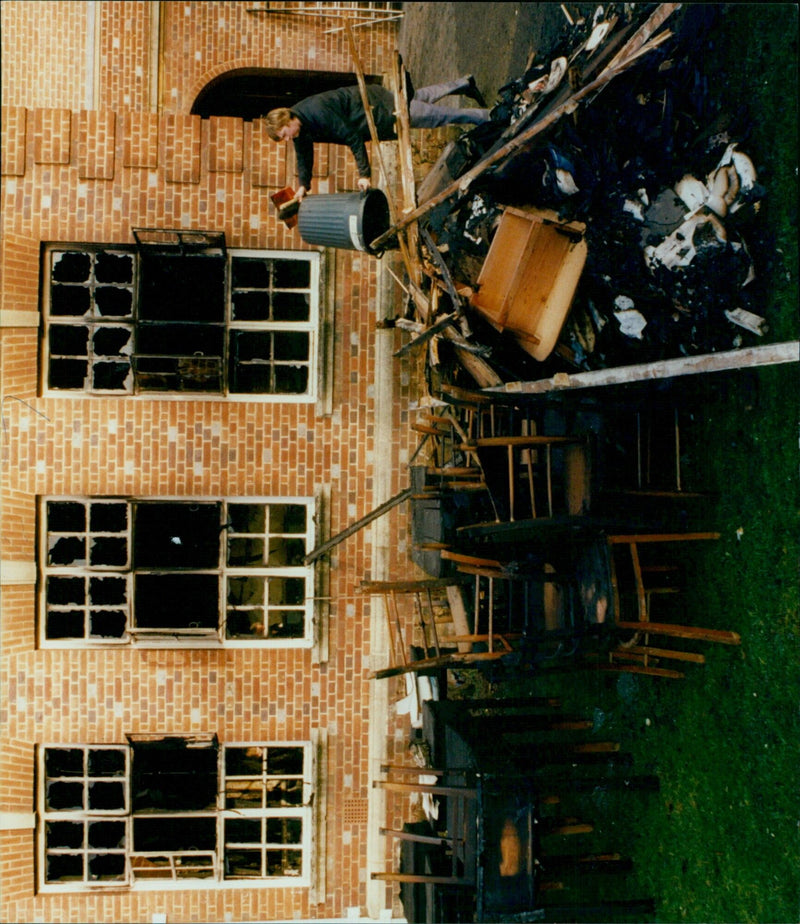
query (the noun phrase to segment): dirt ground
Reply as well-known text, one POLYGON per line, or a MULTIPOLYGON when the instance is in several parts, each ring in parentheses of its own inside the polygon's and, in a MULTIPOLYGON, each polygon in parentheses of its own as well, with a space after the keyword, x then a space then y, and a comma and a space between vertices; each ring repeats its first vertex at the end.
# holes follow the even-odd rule
MULTIPOLYGON (((403 4, 404 15, 399 32, 398 47, 408 71, 418 87, 472 73, 489 106, 495 102, 497 91, 507 83, 523 74, 530 55, 536 54, 539 62, 545 62, 550 49, 568 23, 559 3, 475 2, 412 2, 403 4)), ((569 4, 569 9, 593 13, 596 3, 569 4)))

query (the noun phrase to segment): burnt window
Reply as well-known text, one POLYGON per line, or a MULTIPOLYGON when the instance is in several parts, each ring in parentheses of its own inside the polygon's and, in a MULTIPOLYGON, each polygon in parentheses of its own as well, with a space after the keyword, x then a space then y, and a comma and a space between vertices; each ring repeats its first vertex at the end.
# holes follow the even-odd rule
POLYGON ((119 498, 46 498, 42 503, 41 557, 43 641, 53 643, 117 643, 183 644, 196 643, 307 642, 309 638, 313 571, 303 561, 313 543, 311 506, 309 501, 233 500, 172 501, 119 498))
POLYGON ((91 746, 48 746, 40 749, 42 782, 39 799, 43 887, 69 888, 158 882, 161 886, 186 880, 287 879, 309 879, 311 768, 308 744, 244 744, 221 747, 214 736, 132 736, 127 745, 91 746))
POLYGON ((319 256, 312 253, 208 250, 97 248, 52 245, 44 250, 45 267, 44 386, 49 391, 79 391, 91 394, 204 393, 265 396, 278 400, 314 398, 318 320, 319 256))

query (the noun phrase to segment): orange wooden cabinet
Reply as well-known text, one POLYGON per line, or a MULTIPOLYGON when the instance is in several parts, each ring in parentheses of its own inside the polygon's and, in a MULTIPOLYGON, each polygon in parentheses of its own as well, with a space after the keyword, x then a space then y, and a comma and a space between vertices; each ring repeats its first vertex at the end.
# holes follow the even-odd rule
POLYGON ((478 289, 471 298, 471 304, 500 331, 507 330, 515 336, 521 346, 536 359, 542 361, 548 357, 554 348, 569 311, 587 257, 587 247, 584 237, 585 225, 577 222, 561 223, 555 213, 545 210, 523 210, 506 206, 477 281, 478 289))

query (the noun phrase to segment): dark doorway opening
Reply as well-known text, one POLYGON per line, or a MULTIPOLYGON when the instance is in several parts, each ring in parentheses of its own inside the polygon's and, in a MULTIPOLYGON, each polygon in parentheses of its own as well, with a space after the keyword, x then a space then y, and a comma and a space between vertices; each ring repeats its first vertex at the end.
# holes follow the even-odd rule
MULTIPOLYGON (((205 118, 212 116, 233 116, 249 121, 259 118, 274 108, 288 107, 308 96, 345 86, 357 85, 357 78, 353 72, 312 71, 273 69, 236 69, 221 75, 210 82, 198 95, 190 112, 205 118)), ((382 83, 381 78, 374 76, 365 76, 366 83, 382 83)))

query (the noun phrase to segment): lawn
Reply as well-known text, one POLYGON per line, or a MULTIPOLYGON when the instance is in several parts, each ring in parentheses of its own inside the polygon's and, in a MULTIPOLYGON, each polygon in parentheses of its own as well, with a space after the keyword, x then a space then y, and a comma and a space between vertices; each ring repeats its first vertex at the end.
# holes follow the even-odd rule
MULTIPOLYGON (((800 920, 800 767, 798 581, 798 435, 800 376, 797 364, 687 378, 674 383, 692 420, 681 437, 686 485, 715 493, 707 516, 722 538, 692 549, 689 611, 697 624, 735 630, 743 639, 740 648, 706 645, 707 664, 687 667, 685 680, 667 680, 629 675, 589 675, 581 685, 557 676, 530 682, 529 693, 560 693, 566 706, 594 716, 597 738, 614 737, 633 753, 636 772, 658 774, 661 791, 638 799, 632 809, 617 811, 609 832, 633 854, 636 872, 630 892, 655 897, 658 921, 729 922, 784 922, 800 920)), ((762 226, 752 253, 759 275, 757 292, 770 327, 766 341, 797 340, 797 8, 783 4, 727 4, 706 50, 705 71, 713 80, 719 104, 750 130, 742 146, 753 159, 767 193, 756 221, 762 226)))

